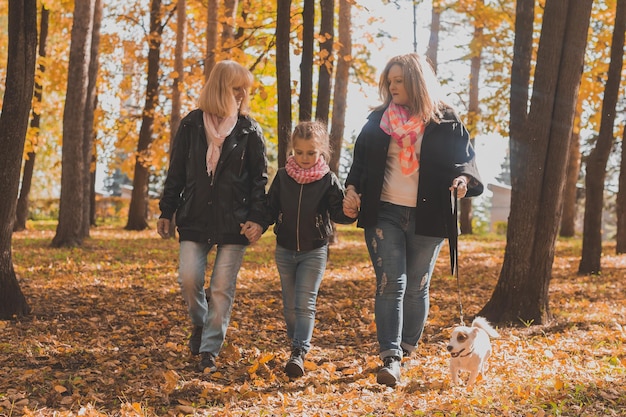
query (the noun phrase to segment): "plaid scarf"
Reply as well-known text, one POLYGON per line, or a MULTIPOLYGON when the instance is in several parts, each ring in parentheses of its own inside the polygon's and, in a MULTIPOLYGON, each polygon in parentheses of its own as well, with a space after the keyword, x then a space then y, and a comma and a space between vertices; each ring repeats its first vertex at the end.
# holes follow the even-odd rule
POLYGON ((285 167, 288 175, 300 184, 307 184, 319 180, 331 170, 323 157, 319 157, 315 165, 308 169, 303 169, 297 164, 293 155, 290 155, 286 163, 285 167))
POLYGON ((385 111, 381 120, 380 125, 381 129, 392 137, 396 142, 400 146, 401 150, 398 156, 401 169, 403 174, 407 176, 415 172, 419 169, 419 151, 425 127, 424 121, 418 115, 409 118, 408 109, 404 107, 391 102, 385 111))

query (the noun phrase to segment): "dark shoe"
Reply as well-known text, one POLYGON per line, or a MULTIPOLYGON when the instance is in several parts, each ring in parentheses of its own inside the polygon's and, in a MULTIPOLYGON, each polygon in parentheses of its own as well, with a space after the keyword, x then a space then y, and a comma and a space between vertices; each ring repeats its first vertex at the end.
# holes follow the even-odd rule
POLYGON ((201 353, 202 357, 199 366, 199 371, 204 373, 207 372, 214 372, 218 369, 217 368, 215 361, 215 357, 212 353, 208 352, 203 352, 201 353))
POLYGON ((290 358, 287 363, 285 367, 285 373, 291 378, 296 378, 300 377, 304 375, 304 358, 306 353, 303 349, 299 348, 295 348, 292 352, 290 358))
POLYGON ((383 359, 384 364, 382 368, 378 371, 377 376, 377 383, 386 385, 392 387, 398 383, 400 379, 400 367, 401 359, 396 356, 391 356, 383 359))
POLYGON ((191 336, 189 340, 188 345, 192 355, 199 355, 200 351, 199 351, 201 343, 203 327, 201 326, 194 326, 191 336))

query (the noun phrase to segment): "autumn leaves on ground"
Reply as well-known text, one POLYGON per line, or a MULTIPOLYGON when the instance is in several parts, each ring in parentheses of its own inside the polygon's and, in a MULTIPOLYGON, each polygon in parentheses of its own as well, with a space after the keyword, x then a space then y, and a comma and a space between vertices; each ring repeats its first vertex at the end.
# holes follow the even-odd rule
MULTIPOLYGON (((576 268, 580 252, 580 240, 558 242, 550 295, 555 322, 544 326, 523 325, 499 330, 501 338, 493 341, 494 351, 487 374, 473 390, 451 386, 445 347, 452 326, 460 322, 456 279, 449 274, 447 250, 441 253, 431 288, 431 313, 417 354, 404 362, 402 383, 394 389, 375 384, 375 373, 379 365, 373 313, 374 280, 360 229, 341 226, 341 241, 331 249, 327 272, 320 291, 316 328, 305 377, 290 382, 282 370, 289 353, 282 317, 280 287, 273 261, 274 238, 270 232, 248 250, 240 276, 227 342, 218 360, 219 373, 199 374, 195 369, 197 359, 189 355, 186 342, 191 329, 176 281, 177 241, 158 239, 154 229, 139 233, 112 227, 96 227, 82 249, 50 249, 54 226, 40 223, 13 237, 14 263, 23 290, 34 313, 23 321, 0 321, 0 416, 157 416, 168 415, 239 416, 594 416, 626 416, 626 290, 623 284, 626 256, 610 256, 614 248, 606 248, 602 276, 576 276, 576 268)), ((501 268, 505 239, 464 237, 460 243, 461 298, 467 322, 489 298, 501 268)))

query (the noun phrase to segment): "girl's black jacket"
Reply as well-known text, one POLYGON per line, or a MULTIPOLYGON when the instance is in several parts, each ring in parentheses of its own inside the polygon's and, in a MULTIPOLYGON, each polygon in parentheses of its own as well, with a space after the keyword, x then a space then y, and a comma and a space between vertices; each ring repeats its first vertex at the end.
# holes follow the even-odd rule
POLYGON ((237 123, 230 135, 224 141, 218 163, 212 176, 208 176, 206 163, 207 143, 201 110, 197 109, 192 111, 182 120, 174 140, 168 172, 159 206, 161 211, 161 218, 171 219, 176 212, 176 223, 181 241, 187 240, 212 244, 250 244, 245 236, 240 234, 242 224, 249 220, 261 225, 265 231, 268 227, 265 211, 265 187, 267 183, 267 161, 265 151, 265 140, 259 124, 248 116, 239 116, 237 123))
MULTIPOLYGON (((458 229, 453 213, 449 187, 453 179, 460 175, 467 175, 470 179, 466 197, 479 196, 484 190, 476 164, 475 155, 468 132, 455 113, 447 108, 440 122, 429 122, 425 129, 421 146, 418 192, 416 204, 416 234, 434 237, 448 237, 457 235, 458 229)), ((364 228, 371 227, 376 225, 390 140, 390 136, 379 127, 384 110, 377 110, 370 114, 355 143, 353 163, 346 180, 346 186, 353 185, 361 196, 361 205, 357 226, 364 228)))
POLYGON ((344 194, 343 188, 332 170, 319 180, 306 184, 299 184, 289 175, 285 169, 280 167, 270 187, 268 194, 268 211, 270 216, 269 223, 275 223, 274 231, 278 245, 290 250, 301 251, 306 251, 318 248, 328 243, 328 239, 333 230, 330 220, 343 224, 349 224, 355 220, 344 215, 342 206, 344 194))

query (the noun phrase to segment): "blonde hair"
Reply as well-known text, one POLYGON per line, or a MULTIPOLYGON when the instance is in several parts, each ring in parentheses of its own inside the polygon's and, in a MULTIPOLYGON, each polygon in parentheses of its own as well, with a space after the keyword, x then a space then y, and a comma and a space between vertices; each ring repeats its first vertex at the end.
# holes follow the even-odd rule
POLYGON ((416 53, 409 53, 391 58, 386 65, 380 77, 379 84, 379 96, 384 103, 377 107, 378 111, 386 108, 392 100, 392 96, 389 90, 389 83, 388 76, 391 68, 396 65, 402 69, 404 86, 408 96, 409 102, 408 107, 410 115, 421 115, 425 121, 433 120, 438 121, 442 116, 441 110, 446 106, 442 98, 440 90, 440 85, 430 64, 425 58, 416 53))
POLYGON ((330 160, 331 153, 330 144, 330 140, 327 127, 323 122, 317 121, 302 121, 296 125, 291 136, 291 151, 294 147, 294 143, 296 139, 313 140, 315 145, 319 150, 321 154, 328 163, 330 160))
POLYGON ((230 60, 225 60, 216 63, 201 91, 197 103, 198 107, 205 112, 221 117, 226 117, 238 113, 244 115, 249 114, 249 91, 253 83, 253 77, 250 71, 237 62, 230 60), (233 93, 232 89, 238 87, 242 87, 246 93, 238 109, 233 93))

